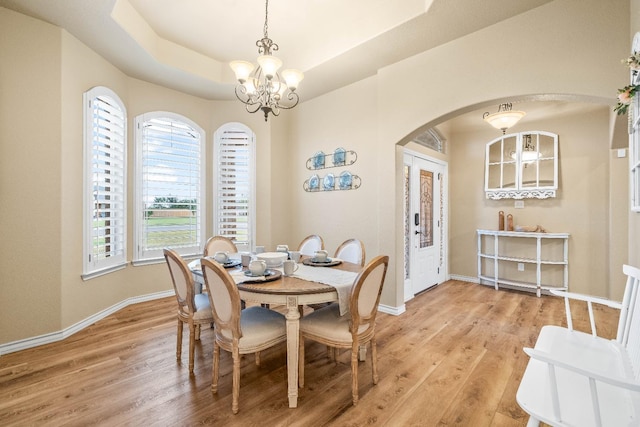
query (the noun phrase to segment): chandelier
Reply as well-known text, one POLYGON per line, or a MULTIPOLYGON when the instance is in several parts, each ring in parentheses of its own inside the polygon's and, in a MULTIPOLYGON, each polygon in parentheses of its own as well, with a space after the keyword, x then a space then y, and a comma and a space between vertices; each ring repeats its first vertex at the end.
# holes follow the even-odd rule
POLYGON ((264 113, 265 121, 267 121, 269 112, 277 117, 282 109, 292 109, 299 103, 299 96, 295 91, 304 77, 301 71, 294 69, 285 69, 279 74, 278 70, 282 65, 282 61, 272 55, 272 51, 277 51, 280 47, 268 37, 268 0, 266 0, 265 12, 264 37, 255 43, 258 48, 257 69, 251 62, 239 60, 230 62, 230 66, 234 72, 238 83, 235 89, 236 97, 246 105, 247 112, 254 113, 260 110, 264 113))
POLYGON ((516 124, 526 113, 522 111, 512 111, 512 103, 504 103, 499 105, 498 112, 491 114, 487 112, 484 113, 483 118, 485 121, 495 128, 502 130, 504 135, 506 130, 516 124))

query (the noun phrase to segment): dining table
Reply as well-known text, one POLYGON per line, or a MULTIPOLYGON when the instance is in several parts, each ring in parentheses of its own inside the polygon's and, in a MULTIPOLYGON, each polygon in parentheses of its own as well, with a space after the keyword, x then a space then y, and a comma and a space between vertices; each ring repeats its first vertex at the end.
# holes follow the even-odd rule
MULTIPOLYGON (((361 265, 333 259, 330 267, 310 263, 308 257, 303 257, 298 264, 298 269, 290 276, 283 275, 281 267, 270 268, 277 272, 276 278, 265 277, 256 279, 247 277, 243 272, 247 271, 240 265, 226 269, 236 281, 241 299, 247 302, 284 306, 285 310, 287 342, 287 372, 289 408, 297 408, 299 375, 298 369, 299 355, 299 329, 302 306, 330 302, 337 302, 340 306, 340 315, 348 315, 349 294, 351 287, 362 267, 361 265)), ((200 259, 189 262, 189 267, 194 274, 194 281, 204 286, 204 280, 200 266, 200 259)))

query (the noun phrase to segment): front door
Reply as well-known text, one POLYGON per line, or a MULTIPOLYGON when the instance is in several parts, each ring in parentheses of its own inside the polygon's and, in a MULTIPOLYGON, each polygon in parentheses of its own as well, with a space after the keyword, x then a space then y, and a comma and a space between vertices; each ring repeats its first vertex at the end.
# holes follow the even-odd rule
POLYGON ((444 165, 414 156, 406 156, 405 161, 408 181, 408 200, 409 214, 406 220, 410 223, 405 227, 407 248, 408 264, 406 268, 407 283, 410 287, 409 297, 416 294, 444 281, 445 274, 444 267, 444 249, 443 242, 444 216, 443 211, 444 165))

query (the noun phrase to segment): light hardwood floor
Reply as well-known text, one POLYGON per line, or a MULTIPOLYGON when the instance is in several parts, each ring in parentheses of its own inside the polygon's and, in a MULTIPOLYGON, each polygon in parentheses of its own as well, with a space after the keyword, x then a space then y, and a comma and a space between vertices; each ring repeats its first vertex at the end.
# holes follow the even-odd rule
MULTIPOLYGON (((61 425, 193 426, 207 424, 225 426, 425 426, 448 425, 471 426, 524 426, 528 418, 515 401, 516 390, 528 359, 522 350, 522 346, 532 346, 541 327, 546 324, 565 324, 563 301, 558 298, 504 290, 496 291, 488 287, 457 281, 449 281, 412 299, 401 317, 379 313, 377 325, 379 384, 372 386, 370 360, 359 365, 360 403, 352 407, 349 352, 341 351, 336 365, 327 358, 325 346, 310 342, 306 344, 305 386, 300 392, 298 408, 288 409, 285 344, 262 353, 262 366, 257 367, 252 356, 243 357, 241 371, 240 412, 236 416, 231 413, 231 357, 222 351, 219 393, 211 394, 212 330, 205 327, 196 346, 195 376, 188 373, 188 332, 184 335, 182 363, 177 363, 175 356, 176 327, 175 300, 170 298, 129 306, 61 342, 0 356, 0 426, 61 425)), ((596 311, 601 335, 614 337, 617 323, 617 312, 597 306, 596 311)), ((583 330, 587 324, 586 309, 576 306, 577 326, 583 330)))

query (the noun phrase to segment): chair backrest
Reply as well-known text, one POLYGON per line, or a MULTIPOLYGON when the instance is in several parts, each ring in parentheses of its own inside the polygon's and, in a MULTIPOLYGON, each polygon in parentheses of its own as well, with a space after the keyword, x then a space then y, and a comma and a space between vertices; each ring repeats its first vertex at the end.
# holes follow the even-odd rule
POLYGON ((340 245, 337 249, 335 253, 335 257, 351 263, 357 264, 363 266, 365 265, 365 249, 363 244, 360 240, 356 239, 348 239, 340 245))
POLYGON ((234 339, 239 340, 242 336, 240 325, 241 301, 237 287, 233 279, 222 265, 205 258, 201 258, 201 265, 206 286, 208 290, 208 294, 214 320, 216 336, 220 339, 232 343, 234 339))
POLYGON ((617 341, 626 348, 629 356, 636 379, 640 379, 640 298, 639 294, 640 284, 640 269, 627 265, 623 265, 623 271, 627 276, 627 281, 621 308, 617 334, 617 341))
POLYGON ((178 253, 171 249, 167 248, 163 250, 165 259, 169 268, 175 293, 180 310, 183 314, 188 316, 194 314, 196 310, 194 301, 195 295, 195 290, 192 273, 184 260, 178 253))
POLYGON ((350 297, 351 329, 352 334, 365 338, 369 337, 374 333, 375 321, 382 289, 388 265, 389 256, 377 256, 368 263, 356 278, 352 288, 350 297))
POLYGON ((302 254, 300 255, 312 256, 316 253, 314 252, 318 250, 324 249, 324 242, 322 238, 318 235, 309 235, 302 240, 297 250, 302 254))
POLYGON ((226 237, 217 235, 219 236, 213 236, 209 238, 205 244, 203 254, 205 256, 213 256, 216 252, 220 251, 232 253, 237 253, 238 251, 236 246, 232 240, 226 237))

